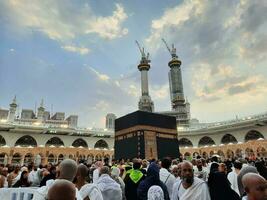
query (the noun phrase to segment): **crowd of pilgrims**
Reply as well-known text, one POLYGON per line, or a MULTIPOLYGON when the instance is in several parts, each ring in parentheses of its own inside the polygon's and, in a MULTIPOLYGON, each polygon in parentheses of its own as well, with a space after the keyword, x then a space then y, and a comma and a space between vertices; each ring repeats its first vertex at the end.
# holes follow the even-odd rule
POLYGON ((110 164, 108 159, 90 164, 83 162, 76 163, 74 160, 66 159, 57 164, 51 164, 36 166, 32 163, 27 166, 0 165, 0 188, 5 187, 36 187, 36 191, 33 196, 32 200, 43 200, 47 199, 52 200, 83 200, 178 200, 260 200, 267 200, 267 175, 266 160, 260 159, 252 162, 248 162, 244 159, 221 162, 219 158, 215 156, 209 159, 204 159, 200 157, 191 160, 190 162, 182 159, 174 160, 167 158, 160 160, 143 160, 139 159, 114 161, 110 164))

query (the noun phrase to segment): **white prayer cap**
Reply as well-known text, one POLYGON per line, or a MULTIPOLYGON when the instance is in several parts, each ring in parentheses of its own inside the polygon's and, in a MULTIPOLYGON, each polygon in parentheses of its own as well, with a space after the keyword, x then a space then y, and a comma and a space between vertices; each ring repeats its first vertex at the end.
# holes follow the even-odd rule
POLYGON ((162 189, 161 188, 161 187, 154 185, 155 186, 151 186, 148 191, 148 200, 164 200, 164 193, 162 189))
POLYGON ((119 177, 120 173, 120 169, 116 167, 113 167, 111 172, 111 176, 112 175, 116 177, 119 177))

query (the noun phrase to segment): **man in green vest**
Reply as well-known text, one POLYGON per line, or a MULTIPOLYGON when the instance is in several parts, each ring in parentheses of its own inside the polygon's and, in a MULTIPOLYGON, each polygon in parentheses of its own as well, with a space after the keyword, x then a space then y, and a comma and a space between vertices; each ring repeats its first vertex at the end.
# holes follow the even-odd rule
POLYGON ((141 160, 135 158, 134 160, 133 158, 133 167, 130 173, 127 173, 124 180, 125 186, 125 195, 127 200, 136 200, 137 198, 137 189, 141 181, 145 178, 143 174, 140 170, 141 166, 141 160))

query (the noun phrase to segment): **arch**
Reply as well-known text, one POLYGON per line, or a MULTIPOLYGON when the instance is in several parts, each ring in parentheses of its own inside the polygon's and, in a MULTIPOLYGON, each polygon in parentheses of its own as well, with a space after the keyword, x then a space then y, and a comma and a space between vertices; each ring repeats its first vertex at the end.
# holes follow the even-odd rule
POLYGON ((107 148, 108 150, 108 145, 106 141, 101 139, 102 140, 99 140, 95 143, 94 148, 98 148, 102 149, 107 148))
POLYGON ((37 142, 36 141, 32 136, 26 135, 21 137, 15 142, 15 146, 27 147, 31 146, 35 147, 37 146, 37 142))
POLYGON ((263 138, 264 140, 264 136, 259 132, 255 130, 250 130, 245 136, 245 142, 252 140, 256 140, 260 138, 263 138))
POLYGON ((223 151, 222 150, 218 150, 218 152, 217 152, 220 157, 224 158, 225 156, 223 151))
POLYGON ((200 155, 199 154, 198 152, 194 152, 193 155, 194 159, 195 158, 200 155))
POLYGON ((187 151, 184 155, 184 157, 190 157, 192 155, 188 152, 187 151))
POLYGON ((6 165, 7 164, 8 156, 6 153, 1 153, 0 156, 0 164, 5 164, 6 165))
POLYGON ((45 146, 52 146, 52 145, 57 147, 62 146, 64 146, 64 142, 59 138, 57 137, 53 137, 51 138, 46 142, 45 146))
POLYGON ((81 154, 80 154, 78 158, 79 161, 85 161, 85 155, 81 154))
POLYGON ((247 157, 249 157, 254 156, 254 152, 251 148, 247 148, 245 151, 246 158, 247 157))
POLYGON ((203 137, 199 140, 198 146, 215 145, 215 143, 213 139, 207 136, 205 136, 203 137))
POLYGON ((48 157, 48 163, 54 163, 55 161, 55 156, 53 154, 49 154, 48 157))
POLYGON ((21 160, 21 156, 22 158, 21 154, 17 153, 15 153, 12 158, 12 159, 11 163, 14 164, 20 164, 21 160))
POLYGON ((236 156, 240 158, 241 156, 242 158, 243 153, 242 149, 236 149, 235 154, 236 156))
POLYGON ((95 161, 97 161, 101 160, 101 154, 97 154, 95 157, 95 161))
POLYGON ((208 154, 205 152, 203 152, 202 155, 203 158, 207 159, 208 158, 208 154))
POLYGON ((1 134, 0 137, 0 146, 5 146, 6 144, 6 142, 3 136, 1 134))
POLYGON ((237 139, 231 134, 226 134, 222 137, 221 142, 221 144, 227 144, 232 143, 236 144, 237 143, 237 139))
POLYGON ((24 157, 24 164, 28 164, 34 161, 34 157, 33 154, 29 153, 27 153, 24 157))
POLYGON ((88 144, 87 143, 84 139, 80 138, 76 139, 72 144, 73 147, 78 147, 82 146, 83 147, 88 148, 88 144))
POLYGON ((229 158, 233 158, 234 156, 234 152, 232 150, 228 149, 226 153, 228 159, 229 158))
POLYGON ((193 147, 193 144, 189 139, 185 138, 181 138, 179 141, 179 146, 182 147, 193 147))
POLYGON ((210 157, 212 157, 213 154, 214 156, 214 151, 210 151, 210 155, 209 153, 210 157))
POLYGON ((265 148, 263 147, 258 147, 257 150, 257 156, 260 157, 266 158, 267 156, 267 152, 265 148))
POLYGON ((64 160, 64 155, 63 154, 59 154, 58 158, 58 162, 60 162, 64 160))

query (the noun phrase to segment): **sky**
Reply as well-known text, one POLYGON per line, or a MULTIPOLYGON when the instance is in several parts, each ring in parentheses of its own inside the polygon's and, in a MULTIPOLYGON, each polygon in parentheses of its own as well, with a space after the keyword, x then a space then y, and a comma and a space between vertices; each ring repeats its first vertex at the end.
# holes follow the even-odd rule
POLYGON ((267 93, 267 1, 257 0, 191 0, 178 1, 170 0, 160 1, 148 0, 126 1, 48 0, 44 1, 40 0, 2 0, 0 6, 0 108, 8 108, 15 94, 20 108, 33 109, 44 99, 46 110, 56 112, 65 112, 67 116, 76 113, 79 117, 79 125, 83 127, 104 127, 106 113, 114 113, 118 117, 137 110, 140 96, 140 73, 137 68, 140 58, 140 53, 135 43, 135 39, 150 53, 151 65, 149 73, 149 89, 150 95, 155 105, 155 111, 166 111, 171 109, 168 78, 170 55, 160 38, 163 38, 170 44, 175 44, 179 58, 182 62, 181 66, 183 79, 184 93, 191 105, 191 116, 198 119, 202 122, 212 122, 232 119, 237 116, 245 116, 265 112, 267 107, 266 97, 267 93))

